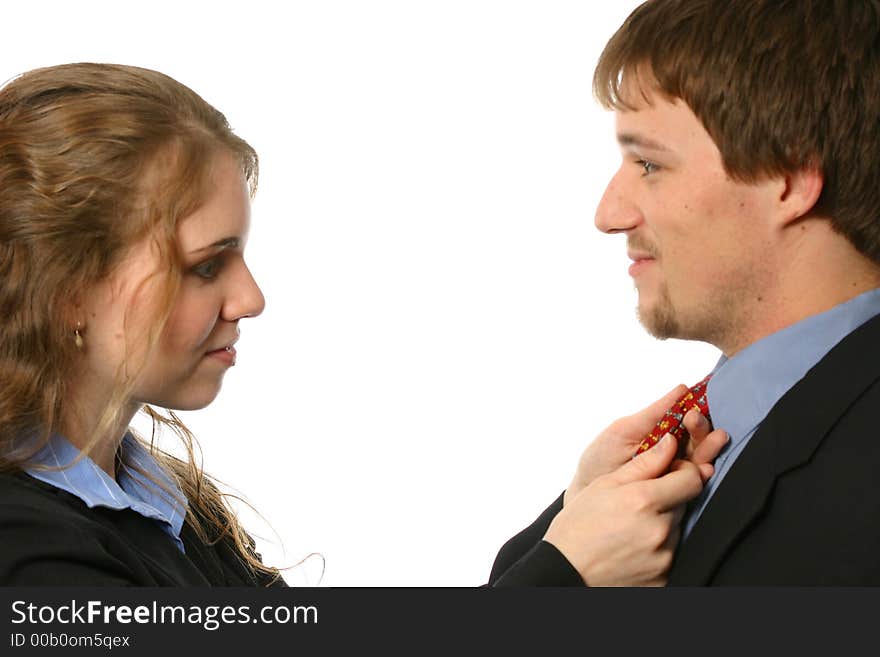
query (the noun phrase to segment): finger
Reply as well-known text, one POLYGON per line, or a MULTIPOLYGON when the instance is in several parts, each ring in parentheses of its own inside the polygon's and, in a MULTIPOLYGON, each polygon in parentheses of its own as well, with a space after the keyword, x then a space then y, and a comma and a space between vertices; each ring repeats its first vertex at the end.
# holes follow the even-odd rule
POLYGON ((654 479, 667 471, 675 456, 677 448, 677 441, 673 435, 667 433, 653 448, 628 461, 604 478, 606 482, 616 486, 639 481, 654 479))
POLYGON ((714 466, 710 463, 704 463, 696 465, 699 470, 702 481, 705 484, 714 474, 715 470, 714 466))
POLYGON ((673 509, 665 512, 670 518, 672 526, 674 527, 679 525, 684 515, 686 509, 686 505, 682 504, 673 509))
POLYGON ((724 430, 718 429, 708 434, 695 448, 690 457, 693 462, 698 465, 713 462, 729 441, 729 436, 724 430))
POLYGON ((680 542, 681 532, 680 524, 685 510, 685 505, 680 505, 673 510, 660 515, 666 524, 667 529, 665 540, 660 544, 655 552, 655 556, 661 577, 665 577, 673 563, 675 552, 680 542))
MULTIPOLYGON (((685 508, 682 504, 681 510, 673 526, 671 527, 666 539, 658 551, 658 556, 665 554, 668 567, 672 566, 676 550, 680 543, 681 535, 681 518, 685 508)), ((667 567, 666 573, 669 572, 667 567)))
POLYGON ((687 412, 684 417, 682 423, 690 436, 690 440, 688 446, 688 454, 692 453, 697 446, 708 436, 712 429, 710 422, 698 409, 694 408, 687 412))
POLYGON ((674 510, 667 512, 670 516, 670 529, 666 539, 661 548, 663 550, 668 550, 674 552, 680 540, 681 533, 680 526, 685 510, 685 505, 681 505, 674 510))
POLYGON ((683 384, 679 384, 662 397, 651 404, 647 407, 628 417, 627 419, 629 427, 632 431, 645 434, 649 432, 663 416, 667 410, 671 408, 676 401, 687 392, 688 388, 683 384))
POLYGON ((647 494, 650 498, 654 507, 661 512, 674 509, 699 495, 703 487, 703 481, 697 466, 688 461, 676 460, 668 473, 651 481, 638 482, 638 485, 648 489, 647 494))

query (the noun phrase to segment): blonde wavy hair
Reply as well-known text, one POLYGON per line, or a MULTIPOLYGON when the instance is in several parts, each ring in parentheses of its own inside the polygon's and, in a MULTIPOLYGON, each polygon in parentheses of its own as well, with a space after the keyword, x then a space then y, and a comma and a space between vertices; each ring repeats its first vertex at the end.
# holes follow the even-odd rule
MULTIPOLYGON (((170 314, 182 275, 176 230, 179 221, 193 212, 207 197, 212 162, 222 152, 234 155, 253 195, 257 186, 258 156, 252 147, 233 133, 224 115, 187 87, 159 72, 130 66, 82 63, 37 69, 18 76, 0 89, 0 353, 0 471, 19 470, 57 432, 63 433, 71 409, 70 373, 74 371, 79 353, 71 332, 74 325, 70 300, 85 297, 94 285, 111 274, 134 244, 151 238, 160 252, 160 311, 145 332, 148 346, 156 345, 170 314)), ((273 582, 280 573, 260 562, 227 497, 204 472, 195 455, 194 437, 174 413, 145 406, 142 410, 152 419, 153 431, 149 439, 136 436, 180 486, 190 510, 185 520, 205 543, 230 540, 242 562, 262 581, 273 582), (182 440, 188 458, 181 460, 157 447, 155 436, 165 426, 182 440)), ((114 391, 82 451, 85 455, 110 434, 124 412, 140 363, 127 375, 121 366, 114 391)), ((122 464, 145 475, 135 464, 122 464)))

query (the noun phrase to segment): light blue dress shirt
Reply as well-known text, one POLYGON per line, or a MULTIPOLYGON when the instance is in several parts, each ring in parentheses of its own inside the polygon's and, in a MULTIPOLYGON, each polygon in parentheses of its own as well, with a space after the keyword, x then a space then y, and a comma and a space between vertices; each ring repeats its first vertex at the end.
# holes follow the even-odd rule
POLYGON ((714 428, 726 430, 731 439, 715 462, 715 472, 683 521, 682 538, 688 536, 714 493, 772 408, 787 392, 841 340, 864 323, 880 313, 880 288, 860 295, 823 313, 809 317, 753 343, 729 359, 723 355, 717 363, 707 387, 709 410, 714 428))
POLYGON ((186 499, 177 485, 142 445, 128 432, 121 442, 120 449, 124 454, 125 460, 137 466, 163 484, 180 499, 175 499, 142 475, 124 466, 120 466, 116 481, 87 456, 73 463, 80 452, 65 438, 57 434, 53 435, 48 443, 33 459, 34 463, 60 469, 48 470, 25 468, 25 472, 32 477, 72 494, 83 501, 89 508, 102 507, 118 510, 129 509, 158 523, 183 553, 184 546, 180 536, 187 508, 181 501, 186 499))

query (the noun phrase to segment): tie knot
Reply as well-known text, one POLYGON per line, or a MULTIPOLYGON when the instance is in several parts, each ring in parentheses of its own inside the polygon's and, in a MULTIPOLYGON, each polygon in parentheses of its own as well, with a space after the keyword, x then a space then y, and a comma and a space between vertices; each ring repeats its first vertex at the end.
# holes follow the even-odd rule
POLYGON ((706 395, 706 391, 708 383, 712 375, 710 374, 689 389, 676 403, 671 410, 676 408, 681 409, 684 414, 693 408, 699 408, 700 412, 708 418, 709 414, 708 403, 706 395))
POLYGON ((685 414, 695 407, 703 415, 711 421, 706 393, 707 384, 711 378, 711 373, 689 389, 669 408, 661 419, 644 439, 636 451, 637 455, 655 446, 666 433, 670 433, 680 441, 683 437, 688 435, 682 422, 685 414))

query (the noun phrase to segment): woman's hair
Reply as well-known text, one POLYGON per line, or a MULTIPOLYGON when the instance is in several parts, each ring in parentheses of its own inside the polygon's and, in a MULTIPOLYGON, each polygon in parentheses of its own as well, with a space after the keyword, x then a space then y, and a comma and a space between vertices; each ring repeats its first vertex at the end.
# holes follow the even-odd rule
MULTIPOLYGON (((224 116, 187 87, 159 72, 129 66, 83 63, 37 69, 18 76, 0 89, 0 352, 0 470, 20 469, 73 416, 71 378, 80 356, 72 331, 75 325, 74 303, 110 275, 136 243, 150 238, 160 254, 160 268, 156 273, 161 289, 155 321, 139 337, 154 346, 166 323, 179 287, 182 268, 176 234, 177 223, 200 206, 209 192, 212 163, 223 152, 235 157, 253 195, 258 178, 258 158, 252 147, 234 134, 224 116)), ((248 537, 220 489, 205 476, 195 456, 193 436, 174 413, 144 407, 153 422, 153 437, 142 442, 179 483, 190 509, 186 521, 204 541, 231 540, 243 562, 262 575, 277 576, 278 571, 261 564, 248 537), (182 439, 188 458, 182 461, 159 449, 153 438, 164 425, 182 439)), ((118 372, 114 393, 100 419, 89 427, 90 442, 82 449, 87 454, 119 424, 141 363, 126 363, 118 372)), ((123 465, 145 474, 131 463, 123 465)))

